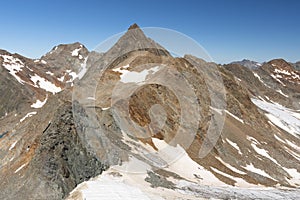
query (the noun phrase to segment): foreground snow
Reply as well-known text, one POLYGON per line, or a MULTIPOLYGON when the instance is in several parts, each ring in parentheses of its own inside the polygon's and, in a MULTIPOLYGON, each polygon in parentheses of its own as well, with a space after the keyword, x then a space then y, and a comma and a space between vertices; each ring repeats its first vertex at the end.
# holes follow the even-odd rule
POLYGON ((297 200, 299 196, 300 191, 296 189, 287 190, 272 188, 243 188, 228 186, 227 187, 203 185, 184 180, 179 180, 174 190, 160 187, 156 188, 151 187, 149 183, 145 181, 146 174, 133 174, 115 171, 115 170, 111 168, 98 177, 82 183, 73 190, 67 200, 133 200, 137 199, 142 200, 174 200, 172 199, 182 200, 189 199, 189 200, 212 199, 267 199, 271 200, 278 199, 288 199, 297 200))
POLYGON ((93 181, 89 181, 84 184, 83 184, 86 188, 82 190, 83 196, 85 199, 94 200, 92 199, 99 200, 97 199, 106 200, 150 200, 150 198, 146 195, 139 189, 137 187, 133 187, 124 183, 121 178, 114 177, 109 175, 104 175, 93 181))
MULTIPOLYGON (((300 191, 296 189, 290 190, 286 190, 273 188, 269 188, 251 184, 239 178, 228 175, 213 167, 213 171, 233 179, 237 182, 236 187, 228 185, 217 179, 214 174, 204 168, 190 158, 183 148, 179 146, 175 147, 170 146, 162 140, 157 139, 153 139, 154 144, 158 150, 157 152, 161 158, 166 160, 170 157, 169 153, 180 155, 178 159, 170 163, 162 169, 180 175, 183 179, 178 179, 171 177, 165 177, 167 181, 171 182, 175 186, 172 189, 159 187, 153 187, 146 179, 149 175, 149 171, 155 172, 150 166, 134 157, 130 157, 129 161, 124 163, 120 166, 113 166, 102 174, 97 177, 82 183, 75 188, 67 199, 70 200, 122 200, 132 199, 147 200, 171 200, 175 199, 179 200, 190 199, 188 200, 213 199, 289 199, 298 199, 300 191), (140 173, 133 173, 132 167, 140 173)), ((243 172, 231 166, 229 167, 238 173, 243 174, 243 172)), ((252 166, 247 166, 253 171, 257 169, 252 166)), ((222 163, 226 163, 219 158, 222 163)))

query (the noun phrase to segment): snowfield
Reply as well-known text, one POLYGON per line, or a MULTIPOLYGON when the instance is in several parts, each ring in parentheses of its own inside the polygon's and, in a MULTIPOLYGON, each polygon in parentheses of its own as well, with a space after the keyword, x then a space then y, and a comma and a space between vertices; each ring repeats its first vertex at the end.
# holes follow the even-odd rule
POLYGON ((155 73, 158 71, 159 71, 159 66, 154 67, 150 69, 146 69, 140 72, 130 71, 126 69, 129 68, 129 65, 127 65, 125 66, 114 69, 113 70, 113 71, 121 73, 120 77, 121 79, 120 81, 124 83, 128 83, 132 82, 136 83, 140 83, 146 80, 147 75, 150 73, 154 74, 155 73))
MULTIPOLYGON (((211 172, 205 169, 200 165, 191 159, 184 149, 178 145, 175 147, 169 146, 165 141, 153 138, 152 140, 157 149, 157 154, 163 159, 167 161, 168 165, 162 169, 179 175, 184 179, 176 179, 172 177, 165 178, 174 184, 175 188, 171 189, 159 187, 152 187, 150 183, 145 180, 149 176, 147 172, 152 171, 151 167, 142 161, 134 157, 130 157, 129 162, 123 162, 121 166, 113 166, 97 177, 82 183, 75 188, 67 199, 70 200, 96 200, 100 199, 107 200, 132 200, 136 199, 145 200, 171 200, 175 199, 182 200, 189 199, 189 200, 212 199, 267 199, 271 200, 276 199, 298 199, 300 190, 296 189, 292 189, 288 190, 264 187, 265 186, 251 184, 240 178, 225 173, 215 168, 211 169, 216 173, 224 176, 236 181, 235 187, 227 184, 221 181, 211 172), (179 156, 177 160, 168 160, 168 158, 174 158, 174 152, 179 156), (133 173, 134 170, 140 173, 133 173)), ((273 178, 263 171, 250 164, 245 167, 245 169, 269 178, 273 178)), ((295 169, 284 169, 294 177, 290 182, 298 183, 299 174, 295 169)), ((246 174, 246 172, 239 170, 225 162, 221 158, 217 157, 217 159, 230 169, 240 174, 246 174)), ((255 146, 255 149, 263 155, 270 158, 268 153, 255 146)), ((256 142, 254 138, 248 138, 255 144, 256 142)), ((147 148, 151 148, 148 144, 147 148)))
MULTIPOLYGON (((229 175, 217 169, 213 168, 215 172, 230 178, 236 181, 236 185, 241 187, 235 187, 227 185, 223 183, 214 185, 203 185, 194 181, 186 180, 176 180, 172 178, 168 178, 168 181, 172 181, 175 185, 176 189, 170 189, 158 187, 152 188, 149 182, 144 181, 148 174, 144 173, 136 174, 119 171, 113 167, 97 177, 93 178, 78 185, 70 194, 67 200, 133 200, 137 199, 142 200, 179 200, 224 199, 264 199, 268 200, 281 199, 289 199, 298 200, 300 190, 294 189, 287 190, 263 187, 251 184, 244 181, 243 179, 229 175)), ((220 182, 212 173, 202 169, 197 163, 193 163, 190 158, 185 155, 180 160, 175 162, 178 163, 172 166, 176 167, 175 171, 179 172, 180 169, 185 172, 185 177, 191 179, 191 175, 196 171, 202 171, 206 182, 215 183, 220 182), (181 165, 179 170, 177 165, 181 165)), ((248 166, 252 170, 258 172, 256 167, 248 166)), ((295 173, 294 170, 287 171, 291 174, 295 173)), ((164 170, 169 170, 173 167, 170 167, 164 170)), ((240 174, 244 172, 242 172, 236 169, 240 174)))
POLYGON ((16 74, 19 72, 23 70, 21 69, 25 66, 23 62, 19 59, 12 56, 6 55, 1 55, 1 56, 4 60, 3 66, 8 70, 10 74, 16 78, 19 83, 24 84, 24 81, 16 74))
POLYGON ((34 87, 41 88, 45 90, 54 94, 60 92, 62 89, 44 78, 39 76, 40 75, 35 74, 34 76, 31 76, 31 79, 34 84, 34 87))
POLYGON ((299 112, 296 111, 285 107, 277 103, 272 103, 252 98, 252 102, 258 107, 268 113, 266 115, 271 122, 278 127, 295 136, 295 137, 299 137, 300 135, 300 125, 299 112))
POLYGON ((83 188, 82 193, 83 199, 90 200, 145 200, 150 200, 150 198, 142 192, 139 188, 135 187, 129 185, 124 183, 124 181, 120 178, 104 174, 98 178, 94 180, 88 181, 78 186, 83 188))

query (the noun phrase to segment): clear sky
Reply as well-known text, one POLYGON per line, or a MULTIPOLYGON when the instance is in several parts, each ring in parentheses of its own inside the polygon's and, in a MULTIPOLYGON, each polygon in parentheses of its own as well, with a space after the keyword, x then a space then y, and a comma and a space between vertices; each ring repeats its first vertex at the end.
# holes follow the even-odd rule
POLYGON ((36 58, 49 51, 53 46, 63 43, 81 42, 90 50, 97 46, 100 42, 114 34, 124 31, 133 23, 137 23, 142 27, 162 27, 176 30, 190 36, 203 46, 215 61, 221 63, 226 63, 236 60, 240 60, 245 58, 262 62, 275 58, 283 58, 291 62, 300 61, 300 1, 284 0, 197 0, 193 1, 175 0, 123 0, 118 1, 112 0, 103 1, 97 0, 18 0, 1 1, 0 8, 1 23, 0 34, 0 49, 4 49, 13 53, 16 52, 31 58, 36 58))

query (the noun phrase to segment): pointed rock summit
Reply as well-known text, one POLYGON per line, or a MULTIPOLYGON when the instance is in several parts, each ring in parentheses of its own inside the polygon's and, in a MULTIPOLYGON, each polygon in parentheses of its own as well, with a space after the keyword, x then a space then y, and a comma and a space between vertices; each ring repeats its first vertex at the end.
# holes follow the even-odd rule
POLYGON ((128 28, 128 30, 117 42, 107 53, 107 54, 111 55, 108 57, 114 56, 115 58, 117 53, 119 56, 123 55, 132 51, 151 49, 152 52, 155 52, 155 54, 164 56, 168 56, 170 55, 168 51, 160 45, 153 40, 147 37, 144 33, 142 29, 135 23, 128 28))
POLYGON ((140 27, 135 23, 131 25, 128 29, 129 30, 136 29, 140 29, 140 27))

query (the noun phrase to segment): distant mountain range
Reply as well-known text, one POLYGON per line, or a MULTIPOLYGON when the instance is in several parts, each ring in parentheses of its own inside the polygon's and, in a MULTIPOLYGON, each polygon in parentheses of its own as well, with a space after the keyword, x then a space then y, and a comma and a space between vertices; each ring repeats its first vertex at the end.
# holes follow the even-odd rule
POLYGON ((262 64, 254 61, 250 61, 250 60, 245 59, 241 61, 235 61, 230 64, 238 64, 251 69, 254 69, 258 67, 262 66, 262 64))
MULTIPOLYGON (((251 69, 253 69, 263 66, 261 65, 265 63, 260 63, 258 62, 245 59, 241 60, 243 61, 236 61, 229 63, 232 64, 238 64, 251 69)), ((300 69, 300 61, 295 63, 290 63, 291 65, 292 66, 297 70, 299 71, 300 69)))
POLYGON ((39 59, 31 59, 0 49, 0 145, 0 199, 12 200, 25 199, 142 199, 251 199, 298 199, 300 191, 300 80, 299 63, 291 64, 282 59, 276 59, 263 63, 245 60, 223 65, 208 62, 190 55, 180 58, 175 58, 159 44, 144 35, 142 31, 135 23, 118 41, 111 49, 104 53, 91 52, 81 43, 58 45, 39 59), (203 157, 199 156, 202 148, 213 148, 203 157), (211 73, 214 68, 219 76, 211 73))
POLYGON ((300 71, 300 60, 299 62, 293 63, 292 64, 295 68, 296 70, 300 71))

